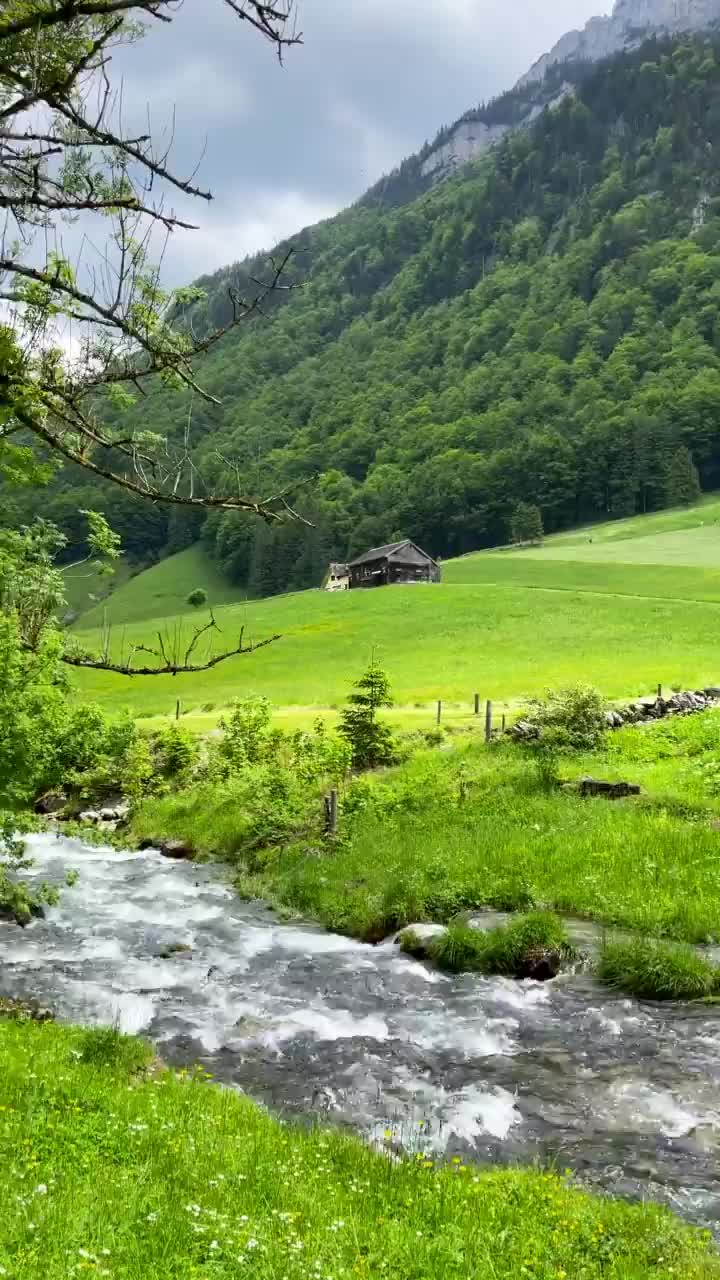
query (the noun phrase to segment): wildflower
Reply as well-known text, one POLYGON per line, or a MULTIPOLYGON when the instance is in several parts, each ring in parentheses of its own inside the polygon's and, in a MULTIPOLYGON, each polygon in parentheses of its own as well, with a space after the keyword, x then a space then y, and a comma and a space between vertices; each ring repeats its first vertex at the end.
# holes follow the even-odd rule
POLYGON ((212 1240, 209 1246, 210 1250, 214 1251, 219 1249, 219 1245, 217 1240, 212 1240))
POLYGON ((254 1238, 251 1237, 246 1244, 246 1248, 250 1250, 255 1250, 258 1246, 258 1241, 254 1238))
POLYGON ((157 1212, 152 1212, 147 1215, 146 1221, 153 1223, 157 1221, 158 1216, 157 1212))
POLYGON ((44 1184, 39 1184, 35 1189, 35 1193, 38 1195, 47 1195, 47 1186, 44 1184))

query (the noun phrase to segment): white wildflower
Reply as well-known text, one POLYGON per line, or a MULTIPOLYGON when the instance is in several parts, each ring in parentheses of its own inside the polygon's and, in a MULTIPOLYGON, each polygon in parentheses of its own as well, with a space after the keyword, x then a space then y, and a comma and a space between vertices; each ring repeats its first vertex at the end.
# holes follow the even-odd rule
POLYGON ((35 1189, 35 1194, 40 1195, 46 1195, 48 1189, 45 1184, 39 1184, 35 1189))

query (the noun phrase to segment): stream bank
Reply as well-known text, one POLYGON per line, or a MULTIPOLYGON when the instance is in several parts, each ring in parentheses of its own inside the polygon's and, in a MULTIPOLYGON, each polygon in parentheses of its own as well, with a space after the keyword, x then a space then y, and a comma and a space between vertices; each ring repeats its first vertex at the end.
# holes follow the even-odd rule
POLYGON ((68 1022, 111 1023, 151 1038, 163 1060, 180 1067, 199 1061, 221 1081, 234 1085, 281 1113, 329 1120, 359 1132, 373 1143, 499 1164, 556 1161, 593 1185, 627 1197, 659 1199, 693 1222, 716 1228, 720 1218, 720 1020, 713 1008, 695 1005, 654 1006, 612 995, 583 974, 568 974, 548 984, 435 973, 407 957, 391 942, 373 947, 308 926, 282 924, 262 905, 241 902, 219 878, 219 868, 167 861, 156 852, 121 853, 46 834, 28 838, 33 878, 61 884, 69 865, 81 872, 77 885, 64 889, 60 904, 21 933, 13 925, 0 926, 0 968, 4 995, 41 1001, 68 1022))

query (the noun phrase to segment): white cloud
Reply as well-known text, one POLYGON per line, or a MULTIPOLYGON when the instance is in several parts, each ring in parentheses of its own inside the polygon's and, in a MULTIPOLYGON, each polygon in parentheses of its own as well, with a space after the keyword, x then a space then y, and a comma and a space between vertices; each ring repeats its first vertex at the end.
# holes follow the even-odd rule
POLYGON ((185 281, 238 261, 250 254, 275 248, 277 243, 303 228, 332 215, 337 211, 336 202, 313 198, 299 191, 274 192, 267 190, 248 194, 243 192, 225 193, 221 208, 202 217, 202 226, 196 231, 174 233, 165 257, 165 273, 168 279, 185 281))

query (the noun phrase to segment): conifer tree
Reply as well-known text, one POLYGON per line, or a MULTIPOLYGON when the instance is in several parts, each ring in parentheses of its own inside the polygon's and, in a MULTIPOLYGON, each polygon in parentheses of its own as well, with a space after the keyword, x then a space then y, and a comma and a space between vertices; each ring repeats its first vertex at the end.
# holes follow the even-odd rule
POLYGON ((354 691, 348 697, 348 705, 341 713, 338 732, 350 745, 352 752, 352 766, 357 769, 368 769, 392 763, 397 755, 390 727, 376 718, 379 708, 393 705, 387 673, 373 659, 368 668, 354 686, 354 691))
POLYGON ((543 542, 544 532, 541 512, 537 505, 520 502, 514 511, 511 522, 511 534, 512 542, 516 544, 525 544, 538 545, 543 542))

